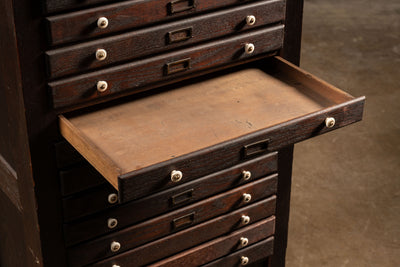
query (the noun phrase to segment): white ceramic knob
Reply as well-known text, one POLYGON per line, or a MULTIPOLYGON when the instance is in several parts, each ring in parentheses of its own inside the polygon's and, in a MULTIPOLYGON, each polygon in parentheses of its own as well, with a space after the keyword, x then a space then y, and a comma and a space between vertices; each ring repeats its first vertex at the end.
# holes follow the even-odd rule
POLYGON ((105 60, 107 56, 107 53, 105 49, 98 49, 97 48, 96 53, 95 55, 97 60, 100 61, 105 60))
POLYGON ((245 45, 245 53, 248 54, 252 54, 254 52, 255 48, 255 47, 252 43, 248 43, 246 44, 245 45))
POLYGON ((107 90, 108 88, 108 83, 105 81, 98 81, 97 84, 97 89, 99 92, 103 92, 107 90))
POLYGON ((244 214, 241 218, 241 222, 246 225, 247 223, 248 225, 250 221, 250 217, 245 215, 244 214))
POLYGON ((256 21, 256 20, 255 16, 251 15, 250 15, 246 17, 246 24, 252 26, 250 25, 254 25, 256 21))
POLYGON ((120 265, 118 265, 114 264, 114 265, 111 266, 113 267, 120 267, 120 265))
POLYGON ((249 262, 249 258, 244 256, 242 256, 241 259, 241 265, 247 265, 249 262))
POLYGON ((247 246, 249 242, 248 238, 242 237, 240 239, 240 243, 242 247, 243 247, 247 246))
POLYGON ((122 245, 118 242, 114 241, 112 242, 110 247, 112 252, 116 252, 120 250, 121 246, 122 245))
POLYGON ((108 202, 111 204, 115 204, 118 200, 118 195, 116 193, 112 193, 108 195, 108 202))
POLYGON ((249 171, 243 171, 242 174, 244 180, 249 180, 251 177, 251 172, 249 171))
POLYGON ((246 203, 250 202, 252 197, 251 194, 246 193, 241 197, 243 197, 243 201, 246 203))
POLYGON ((109 22, 107 18, 105 17, 101 17, 97 20, 97 24, 98 28, 99 28, 103 29, 108 27, 109 22))
POLYGON ((334 127, 335 123, 335 119, 333 117, 329 117, 325 119, 325 124, 327 128, 331 128, 334 127))
POLYGON ((115 228, 118 224, 118 223, 117 219, 113 218, 109 218, 107 222, 107 225, 109 229, 111 229, 115 228))
POLYGON ((174 169, 171 173, 171 181, 174 182, 178 182, 182 179, 183 175, 181 171, 175 170, 174 169))

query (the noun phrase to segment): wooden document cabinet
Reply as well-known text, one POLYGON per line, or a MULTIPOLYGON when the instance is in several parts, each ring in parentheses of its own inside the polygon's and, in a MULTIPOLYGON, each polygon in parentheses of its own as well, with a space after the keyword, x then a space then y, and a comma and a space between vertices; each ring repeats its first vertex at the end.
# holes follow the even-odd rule
POLYGON ((300 44, 302 1, 281 0, 251 1, 154 0, 110 2, 106 0, 74 1, 43 0, 43 9, 31 8, 29 1, 8 1, 4 5, 1 33, 8 41, 0 43, 11 66, 1 63, 2 86, 15 91, 1 90, 4 96, 1 137, 1 208, 9 215, 1 226, 0 254, 3 266, 241 266, 284 266, 290 193, 293 144, 361 120, 365 98, 355 98, 297 67, 300 44), (6 244, 19 252, 7 253, 6 244), (10 143, 14 143, 19 152, 18 157, 10 143))

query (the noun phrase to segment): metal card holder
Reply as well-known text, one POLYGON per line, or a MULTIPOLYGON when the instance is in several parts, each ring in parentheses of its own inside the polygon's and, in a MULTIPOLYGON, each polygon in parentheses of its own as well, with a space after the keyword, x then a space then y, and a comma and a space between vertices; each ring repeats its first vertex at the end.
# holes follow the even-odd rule
POLYGON ((173 31, 168 32, 167 35, 167 44, 171 44, 185 41, 193 37, 192 33, 193 29, 192 27, 188 27, 188 28, 181 29, 173 31))
POLYGON ((190 189, 183 192, 172 196, 171 199, 171 206, 174 206, 179 205, 183 203, 185 203, 192 200, 193 199, 193 195, 194 189, 190 189))
POLYGON ((171 15, 182 12, 188 11, 195 8, 195 0, 174 0, 176 1, 172 1, 167 5, 168 7, 168 14, 171 15))
POLYGON ((194 222, 195 211, 184 216, 177 218, 173 220, 173 228, 176 229, 185 227, 193 224, 194 222))
POLYGON ((258 141, 254 143, 247 145, 246 144, 243 148, 244 159, 245 158, 257 155, 264 153, 268 151, 268 145, 270 141, 270 139, 266 139, 264 140, 258 141))
POLYGON ((191 68, 191 63, 190 65, 191 59, 192 58, 186 58, 184 59, 172 62, 166 64, 166 71, 165 69, 166 75, 169 75, 185 71, 191 68))

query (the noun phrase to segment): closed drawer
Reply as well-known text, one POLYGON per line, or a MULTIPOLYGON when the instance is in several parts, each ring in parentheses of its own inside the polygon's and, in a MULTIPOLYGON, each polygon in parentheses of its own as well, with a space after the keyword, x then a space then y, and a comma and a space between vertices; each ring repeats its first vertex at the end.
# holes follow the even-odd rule
POLYGON ((82 217, 102 211, 111 207, 116 206, 117 202, 117 196, 118 192, 108 183, 101 184, 103 185, 92 188, 81 193, 66 197, 62 199, 63 207, 64 222, 76 220, 82 217))
MULTIPOLYGON (((47 25, 49 34, 50 44, 54 45, 91 38, 147 25, 158 22, 163 22, 196 14, 202 12, 231 5, 239 4, 244 1, 233 0, 205 1, 201 0, 146 0, 142 1, 128 1, 101 7, 47 17, 47 25), (108 23, 107 27, 99 27, 98 22, 99 18, 107 18, 108 23)), ((283 11, 285 5, 283 0, 270 0, 265 3, 271 6, 271 10, 265 15, 270 16, 275 16, 274 13, 283 11)))
POLYGON ((59 173, 61 188, 61 192, 63 196, 67 196, 73 194, 101 185, 107 182, 101 174, 94 168, 89 164, 83 162, 83 164, 66 169, 60 170, 59 173))
POLYGON ((364 97, 355 98, 333 86, 326 83, 279 58, 273 58, 264 63, 265 69, 242 67, 218 76, 172 90, 77 116, 66 117, 60 115, 60 129, 62 134, 119 192, 120 201, 124 202, 145 196, 160 188, 169 188, 241 162, 300 141, 347 125, 362 119, 364 97), (171 178, 171 172, 179 169, 183 175, 180 181, 171 178))
MULTIPOLYGON (((188 205, 205 198, 255 180, 260 178, 277 170, 276 152, 262 157, 207 176, 188 183, 183 184, 150 196, 133 201, 84 218, 84 219, 68 223, 64 227, 67 240, 72 239, 75 235, 78 240, 83 240, 114 231, 150 218, 179 208, 188 205), (117 220, 118 224, 110 228, 108 224, 110 218, 117 220), (251 172, 251 177, 247 180, 243 178, 243 172, 251 172), (129 216, 134 213, 136 216, 129 216)), ((63 200, 64 206, 68 205, 68 214, 79 215, 86 215, 99 210, 108 208, 110 205, 107 194, 110 189, 107 187, 94 192, 88 192, 77 197, 63 200), (85 202, 79 202, 79 200, 85 200, 85 202)), ((272 194, 276 192, 277 188, 277 174, 268 177, 269 182, 265 194, 272 194)))
POLYGON ((285 14, 283 1, 264 1, 251 4, 188 19, 174 22, 140 30, 120 35, 49 51, 46 53, 50 78, 55 78, 74 73, 87 71, 93 69, 125 61, 152 54, 153 55, 164 51, 199 42, 209 40, 226 35, 232 34, 283 20, 285 14), (103 60, 96 60, 96 51, 103 48, 107 53, 107 57, 103 60), (246 23, 246 20, 249 15, 254 16, 254 20, 246 23))
POLYGON ((131 93, 144 90, 146 86, 166 81, 171 82, 191 73, 245 60, 250 60, 258 55, 262 55, 278 49, 282 46, 284 31, 284 25, 265 28, 240 34, 236 36, 169 53, 118 66, 49 83, 54 108, 58 108, 81 104, 85 102, 97 100, 115 94, 127 91, 131 93), (255 47, 250 53, 246 53, 245 46, 251 44, 255 47), (104 84, 104 87, 97 87, 100 83, 104 84))
POLYGON ((272 255, 273 251, 273 237, 269 237, 275 232, 271 228, 274 218, 269 218, 256 223, 250 226, 227 235, 203 244, 199 246, 148 266, 154 267, 158 266, 167 267, 173 267, 178 266, 193 267, 200 266, 221 257, 226 256, 225 260, 218 260, 219 265, 212 264, 212 266, 240 266, 242 262, 241 256, 238 262, 236 255, 247 255, 248 260, 252 259, 261 258, 272 255), (246 239, 247 243, 242 243, 244 238, 246 239), (254 254, 259 253, 259 255, 254 254))
MULTIPOLYGON (((210 267, 231 266, 236 266, 247 265, 252 266, 252 264, 266 259, 273 254, 273 250, 274 238, 270 237, 251 246, 242 250, 233 253, 227 256, 204 265, 204 267, 210 267), (243 262, 247 262, 247 264, 243 264, 243 262)), ((186 265, 189 267, 190 265, 186 265)))
MULTIPOLYGON (((154 240, 208 220, 220 215, 250 204, 267 197, 270 184, 268 179, 262 179, 254 182, 212 197, 194 204, 149 220, 85 243, 69 248, 69 261, 81 264, 85 264, 100 258, 111 256, 154 240), (113 242, 119 242, 122 247, 117 251, 111 251, 110 246, 113 242), (251 202, 246 202, 242 196, 245 194, 251 194, 251 202), (82 250, 86 253, 83 257, 75 257, 74 253, 80 254, 82 250)), ((134 216, 134 214, 129 214, 126 216, 134 216)), ((65 240, 67 242, 72 240, 65 240)), ((66 237, 72 238, 67 235, 66 237)))
MULTIPOLYGON (((93 266, 111 266, 115 264, 128 267, 130 263, 135 262, 136 266, 142 266, 161 259, 210 240, 222 235, 227 235, 232 232, 248 226, 241 223, 241 217, 245 215, 250 217, 252 221, 250 226, 256 225, 261 219, 263 227, 265 233, 260 235, 271 236, 274 232, 275 219, 273 216, 267 219, 264 218, 271 216, 274 212, 276 199, 275 196, 234 211, 225 215, 220 216, 176 233, 154 241, 107 259, 96 264, 93 266)), ((76 257, 85 257, 85 251, 78 251, 73 255, 76 257)), ((71 266, 80 266, 73 264, 71 266)), ((235 240, 238 242, 240 238, 235 240)))

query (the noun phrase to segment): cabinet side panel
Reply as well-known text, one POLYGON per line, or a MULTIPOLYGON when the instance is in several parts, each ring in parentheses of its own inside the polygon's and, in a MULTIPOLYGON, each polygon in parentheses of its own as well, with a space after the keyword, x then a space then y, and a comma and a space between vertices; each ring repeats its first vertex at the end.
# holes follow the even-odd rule
POLYGON ((41 266, 41 252, 39 234, 39 229, 37 224, 36 207, 34 192, 34 186, 30 166, 30 160, 26 130, 26 123, 23 102, 21 80, 14 19, 13 0, 1 0, 0 5, 0 123, 0 238, 0 266, 41 266))

